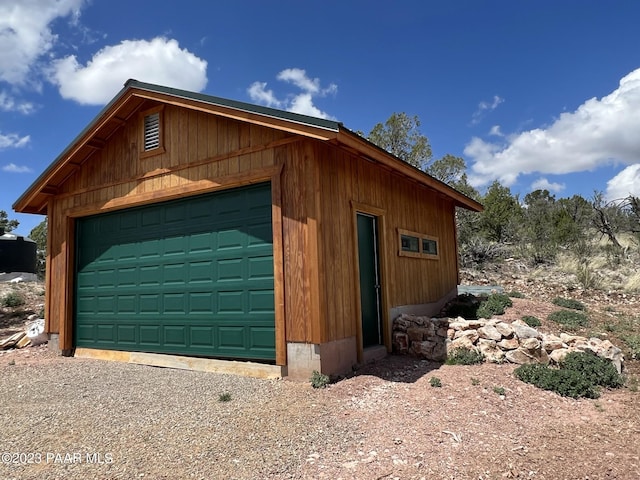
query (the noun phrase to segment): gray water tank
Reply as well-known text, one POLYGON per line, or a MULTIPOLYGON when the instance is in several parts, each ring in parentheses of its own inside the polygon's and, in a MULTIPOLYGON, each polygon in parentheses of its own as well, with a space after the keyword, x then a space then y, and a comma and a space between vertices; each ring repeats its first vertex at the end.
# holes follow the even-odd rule
POLYGON ((36 273, 37 269, 37 246, 35 242, 28 238, 8 233, 4 233, 4 229, 0 228, 0 273, 22 272, 27 273, 36 273))

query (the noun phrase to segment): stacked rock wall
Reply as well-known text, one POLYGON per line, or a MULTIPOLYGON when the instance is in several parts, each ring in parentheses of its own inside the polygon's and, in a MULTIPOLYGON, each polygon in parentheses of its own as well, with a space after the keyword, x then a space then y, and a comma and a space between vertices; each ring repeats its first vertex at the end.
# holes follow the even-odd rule
POLYGON ((400 354, 408 354, 434 361, 445 361, 448 353, 459 348, 473 349, 482 353, 487 361, 499 363, 508 362, 517 364, 540 363, 560 363, 570 351, 590 351, 611 361, 620 374, 622 370, 624 358, 621 350, 613 345, 610 341, 597 338, 589 338, 562 333, 558 336, 550 334, 543 334, 520 320, 509 323, 494 319, 466 320, 460 317, 456 319, 423 317, 403 314, 393 321, 393 352, 400 354))

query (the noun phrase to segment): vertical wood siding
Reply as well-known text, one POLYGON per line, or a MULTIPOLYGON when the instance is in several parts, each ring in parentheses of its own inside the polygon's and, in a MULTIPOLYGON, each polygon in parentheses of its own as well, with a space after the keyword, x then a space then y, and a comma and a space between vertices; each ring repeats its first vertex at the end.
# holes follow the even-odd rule
MULTIPOLYGON (((276 153, 278 144, 296 140, 289 134, 272 129, 247 124, 173 106, 166 106, 163 111, 163 127, 164 153, 140 159, 141 118, 135 115, 109 138, 104 147, 95 151, 64 183, 59 194, 52 198, 49 204, 49 279, 47 284, 48 306, 48 331, 60 334, 60 347, 65 350, 72 349, 73 281, 73 218, 188 195, 270 179, 277 167, 276 153)), ((278 363, 284 363, 284 339, 280 339, 280 353, 278 363)))
POLYGON ((381 252, 381 261, 384 267, 383 288, 387 291, 386 306, 390 307, 435 302, 451 291, 457 285, 457 256, 455 242, 454 206, 452 201, 413 181, 384 169, 373 163, 331 146, 318 144, 316 159, 323 173, 320 179, 320 204, 319 215, 322 220, 319 232, 322 259, 323 302, 325 306, 325 319, 321 336, 326 341, 356 336, 358 328, 359 297, 356 282, 357 259, 352 253, 357 240, 354 228, 352 204, 370 207, 374 212, 385 211, 381 234, 386 248, 381 252), (398 229, 404 229, 439 237, 440 260, 399 256, 398 229))
POLYGON ((356 336, 360 320, 356 279, 357 261, 355 257, 354 205, 367 206, 385 213, 382 226, 384 279, 387 307, 433 302, 450 292, 457 282, 457 261, 455 248, 454 207, 451 200, 386 169, 337 147, 276 130, 166 104, 163 110, 163 135, 164 153, 140 159, 141 118, 134 115, 70 176, 49 205, 49 235, 48 326, 50 332, 60 332, 61 349, 72 349, 73 217, 77 217, 255 182, 274 179, 274 235, 281 236, 273 245, 281 250, 273 255, 281 270, 276 275, 276 290, 282 294, 276 309, 285 334, 278 337, 278 364, 284 364, 285 341, 319 343, 356 336), (398 228, 435 236, 439 238, 440 260, 429 260, 398 256, 398 228))

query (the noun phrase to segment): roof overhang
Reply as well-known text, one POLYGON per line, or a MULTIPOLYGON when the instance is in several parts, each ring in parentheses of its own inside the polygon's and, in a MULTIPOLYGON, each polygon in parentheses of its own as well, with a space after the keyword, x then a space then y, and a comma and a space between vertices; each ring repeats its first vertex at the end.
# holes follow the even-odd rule
POLYGON ((452 199, 456 206, 467 209, 472 211, 481 212, 484 208, 482 204, 465 195, 447 184, 416 168, 404 161, 392 155, 376 145, 354 132, 342 127, 339 132, 337 142, 345 146, 366 159, 383 165, 392 171, 396 172, 438 192, 452 199))
POLYGON ((13 205, 15 211, 25 213, 46 214, 50 198, 58 193, 64 182, 97 150, 101 149, 112 135, 137 113, 145 102, 151 101, 178 106, 284 131, 305 137, 336 144, 414 180, 453 199, 456 205, 474 211, 482 211, 482 205, 445 184, 390 154, 337 122, 191 92, 130 80, 114 98, 33 183, 13 205))

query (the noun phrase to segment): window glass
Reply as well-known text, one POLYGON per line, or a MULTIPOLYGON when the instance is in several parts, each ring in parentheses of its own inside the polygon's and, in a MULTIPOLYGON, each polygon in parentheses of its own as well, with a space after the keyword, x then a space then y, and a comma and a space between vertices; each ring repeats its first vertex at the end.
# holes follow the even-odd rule
POLYGON ((422 241, 422 252, 425 254, 433 255, 437 255, 438 254, 437 249, 437 242, 434 240, 423 238, 422 241))
POLYGON ((403 251, 419 253, 419 238, 417 237, 402 234, 401 237, 401 247, 403 251))

